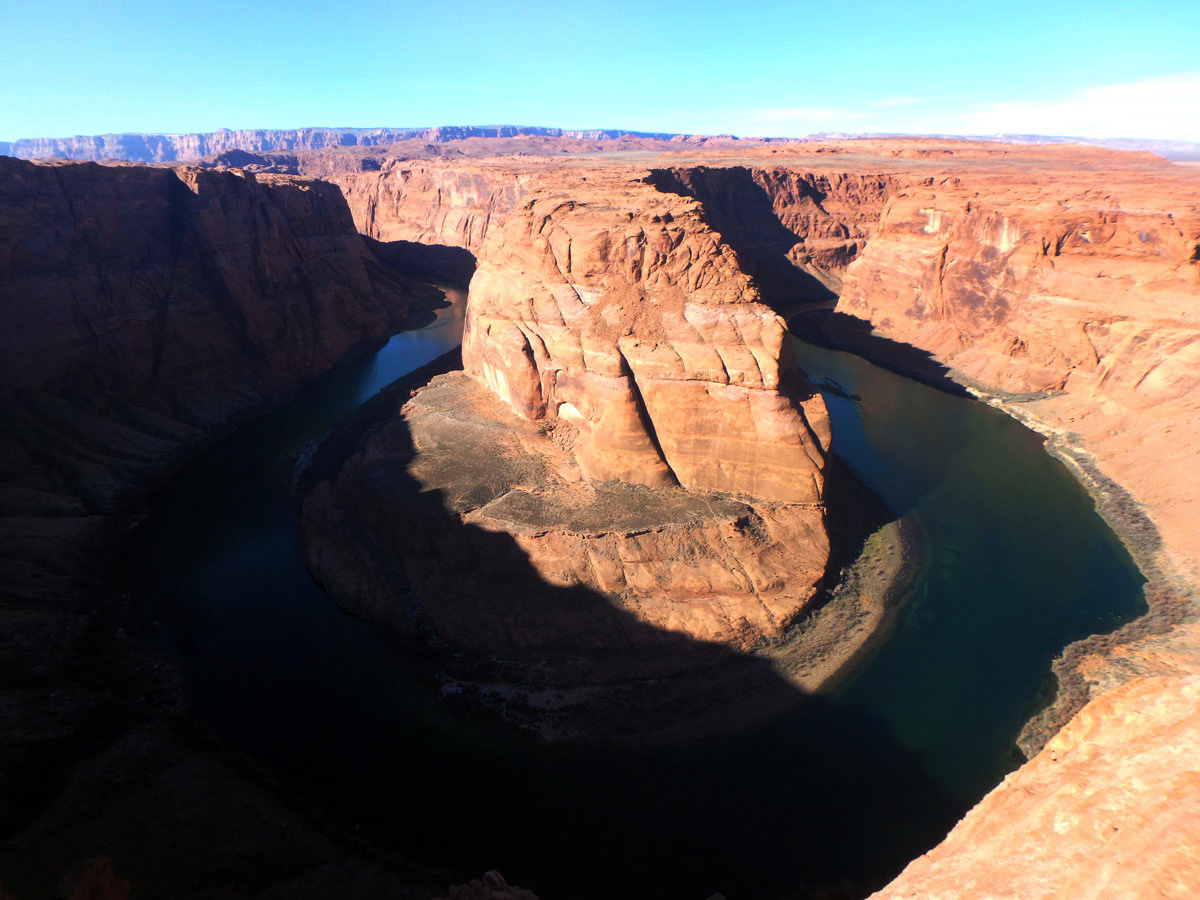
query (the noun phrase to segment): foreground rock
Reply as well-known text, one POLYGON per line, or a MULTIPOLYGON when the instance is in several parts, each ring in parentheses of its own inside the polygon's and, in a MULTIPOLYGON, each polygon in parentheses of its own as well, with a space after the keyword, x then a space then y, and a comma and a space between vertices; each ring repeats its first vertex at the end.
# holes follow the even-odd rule
POLYGON ((1200 882, 1200 770, 1200 676, 1150 678, 1124 685, 1087 705, 1037 756, 984 798, 937 848, 913 862, 891 885, 873 896, 874 900, 947 900, 966 897, 1077 898, 1191 898, 1200 882))

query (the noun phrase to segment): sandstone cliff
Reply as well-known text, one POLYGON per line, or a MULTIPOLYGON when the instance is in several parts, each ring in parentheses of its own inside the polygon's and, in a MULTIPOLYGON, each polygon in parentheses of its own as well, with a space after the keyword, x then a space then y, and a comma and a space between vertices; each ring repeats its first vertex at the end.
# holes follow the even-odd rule
POLYGON ((1177 900, 1194 897, 1200 876, 1196 852, 1200 839, 1200 676, 1181 678, 1157 677, 1126 684, 1091 703, 1036 756, 975 806, 942 844, 910 864, 896 880, 872 900, 994 898, 1094 900, 1098 898, 1159 898, 1177 900))
POLYGON ((358 228, 362 233, 381 241, 405 240, 462 247, 478 254, 491 227, 499 227, 527 191, 530 175, 518 168, 498 162, 462 166, 439 162, 386 160, 379 171, 341 172, 315 167, 314 174, 338 185, 345 197, 358 228))
POLYGON ((124 485, 222 421, 288 393, 360 342, 383 336, 406 316, 413 292, 370 253, 350 221, 344 202, 332 186, 275 176, 256 177, 185 169, 105 168, 89 165, 41 166, 6 159, 0 162, 0 281, 0 402, 4 409, 3 472, 12 512, 46 506, 48 499, 28 494, 30 484, 107 509, 124 485))
MULTIPOLYGON (((764 164, 749 166, 678 165, 641 172, 636 165, 626 167, 630 178, 642 178, 657 190, 699 200, 705 222, 737 254, 742 271, 752 276, 769 305, 787 306, 806 301, 830 299, 840 290, 844 271, 865 246, 895 185, 906 183, 904 175, 801 171, 794 167, 764 164)), ((382 241, 405 240, 457 245, 480 253, 490 229, 498 229, 534 185, 555 185, 570 190, 588 180, 587 168, 566 171, 550 160, 483 159, 475 161, 386 159, 377 169, 352 166, 339 157, 302 154, 293 162, 263 156, 261 165, 289 168, 336 183, 345 195, 361 232, 382 241)), ((598 171, 620 170, 620 164, 593 164, 593 181, 598 171)))
POLYGON ((172 393, 184 379, 202 371, 213 396, 259 369, 262 377, 294 381, 329 364, 354 343, 381 332, 407 315, 410 292, 371 255, 354 229, 341 196, 332 186, 271 175, 256 177, 191 169, 105 168, 89 165, 40 166, 3 159, 0 163, 0 226, 5 252, 0 268, 5 300, 0 345, 0 399, 8 400, 18 388, 39 387, 67 379, 154 397, 164 407, 183 401, 172 393))
POLYGON ((371 881, 395 894, 406 880, 363 858, 348 839, 306 821, 257 776, 241 771, 181 719, 178 677, 129 637, 121 540, 138 510, 137 495, 220 429, 269 403, 283 400, 357 344, 382 338, 399 326, 414 304, 437 296, 376 260, 356 232, 344 201, 330 185, 274 176, 259 178, 187 169, 49 165, 0 158, 0 634, 0 797, 0 869, 7 889, 22 897, 52 895, 56 878, 98 852, 114 854, 140 894, 193 891, 178 880, 179 860, 186 857, 199 891, 246 882, 230 845, 254 843, 259 867, 268 877, 341 881, 350 895, 371 881), (312 872, 328 865, 341 866, 340 874, 312 872))
POLYGON ((893 187, 891 176, 840 172, 828 173, 803 172, 784 167, 744 167, 679 166, 651 171, 648 181, 659 189, 694 197, 702 202, 708 219, 745 262, 745 269, 776 298, 780 305, 832 298, 841 288, 843 272, 863 249, 878 223, 879 215, 893 187))
POLYGON ((464 367, 525 418, 556 417, 579 432, 574 449, 585 477, 733 492, 766 499, 810 503, 821 501, 820 471, 830 432, 823 403, 797 371, 785 348, 783 321, 759 303, 756 286, 741 272, 736 255, 708 225, 701 205, 640 186, 615 184, 585 192, 548 191, 528 201, 484 246, 472 285, 464 341, 464 367))
POLYGON ((1144 172, 1111 172, 1101 187, 1062 168, 1040 185, 1017 182, 1001 173, 946 175, 912 186, 890 202, 866 251, 849 272, 839 308, 872 321, 879 334, 925 348, 968 383, 1012 400, 1011 407, 1043 430, 1068 436, 1107 478, 1123 486, 1147 507, 1172 552, 1195 565, 1200 558, 1200 486, 1192 476, 1192 452, 1200 419, 1200 378, 1194 365, 1200 354, 1200 202, 1196 180, 1166 165, 1144 172), (1152 449, 1143 443, 1145 423, 1152 423, 1165 440, 1152 449))

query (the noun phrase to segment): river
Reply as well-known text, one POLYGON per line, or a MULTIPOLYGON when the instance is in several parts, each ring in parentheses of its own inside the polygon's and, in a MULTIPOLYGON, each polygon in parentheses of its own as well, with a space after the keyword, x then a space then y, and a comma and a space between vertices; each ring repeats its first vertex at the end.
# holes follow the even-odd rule
POLYGON ((915 574, 889 638, 827 697, 807 700, 769 723, 717 739, 650 750, 591 753, 531 745, 485 725, 452 718, 419 688, 404 653, 337 608, 309 576, 301 549, 290 487, 298 455, 333 424, 388 383, 459 345, 464 297, 453 292, 454 303, 426 328, 397 334, 383 349, 320 378, 295 400, 247 424, 197 458, 161 490, 137 542, 145 638, 180 666, 191 713, 336 820, 419 863, 452 866, 477 876, 493 866, 548 899, 612 896, 702 900, 719 890, 732 900, 789 896, 800 885, 841 885, 845 898, 860 894, 938 840, 959 816, 1020 762, 1012 741, 1044 698, 1050 661, 1071 640, 1112 627, 1143 611, 1140 574, 1081 488, 1030 431, 982 403, 955 397, 884 371, 853 355, 796 342, 801 363, 827 390, 836 453, 921 537, 915 574))

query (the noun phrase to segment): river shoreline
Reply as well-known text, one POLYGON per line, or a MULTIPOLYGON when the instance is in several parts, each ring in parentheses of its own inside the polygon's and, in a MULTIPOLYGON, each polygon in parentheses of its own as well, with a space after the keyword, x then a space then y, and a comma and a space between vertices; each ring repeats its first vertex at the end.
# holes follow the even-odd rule
POLYGON ((784 641, 764 654, 775 662, 777 671, 799 688, 809 693, 828 693, 853 675, 870 657, 872 651, 886 641, 902 608, 903 597, 914 576, 918 552, 915 531, 900 520, 887 523, 867 537, 860 554, 850 567, 828 601, 798 625, 784 641))
POLYGON ((1093 634, 1066 646, 1052 665, 1056 686, 1045 706, 1025 726, 1017 742, 1026 758, 1032 758, 1087 702, 1141 674, 1132 666, 1112 664, 1119 649, 1168 634, 1175 626, 1198 621, 1200 594, 1193 579, 1162 550, 1162 542, 1152 517, 1124 486, 1103 474, 1090 450, 1077 435, 1047 423, 1029 410, 1029 404, 1043 398, 1039 395, 1027 397, 990 390, 958 374, 957 378, 976 399, 1005 413, 1044 438, 1045 452, 1063 464, 1092 499, 1097 512, 1124 546, 1146 581, 1143 591, 1148 611, 1112 632, 1093 634), (1098 656, 1110 662, 1101 673, 1090 663, 1098 656))
POLYGON ((1166 557, 1153 519, 1124 486, 1103 475, 1088 447, 1074 434, 1043 421, 1028 406, 1047 395, 1014 395, 992 390, 943 365, 925 350, 873 335, 870 324, 827 308, 795 311, 788 324, 793 334, 817 345, 854 354, 883 369, 951 394, 968 396, 1003 413, 1041 437, 1046 454, 1060 462, 1093 500, 1096 512, 1111 529, 1146 580, 1144 592, 1147 611, 1113 631, 1093 634, 1066 645, 1053 663, 1041 709, 1027 721, 1016 741, 1024 757, 1031 758, 1095 695, 1097 682, 1104 681, 1100 694, 1139 674, 1126 666, 1112 665, 1098 678, 1095 671, 1085 675, 1083 669, 1098 656, 1110 660, 1118 647, 1128 647, 1149 637, 1165 635, 1176 625, 1196 621, 1200 599, 1193 577, 1166 557))

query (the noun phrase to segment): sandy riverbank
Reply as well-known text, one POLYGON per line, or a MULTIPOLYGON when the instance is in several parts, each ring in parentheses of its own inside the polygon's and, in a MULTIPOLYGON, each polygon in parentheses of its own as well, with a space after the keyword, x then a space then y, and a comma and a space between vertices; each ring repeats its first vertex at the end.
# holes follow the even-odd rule
POLYGON ((886 523, 868 536, 860 554, 844 575, 829 601, 793 629, 785 641, 765 654, 774 664, 778 673, 805 693, 825 693, 851 674, 884 641, 894 625, 906 589, 911 584, 916 556, 914 534, 898 520, 886 523))

